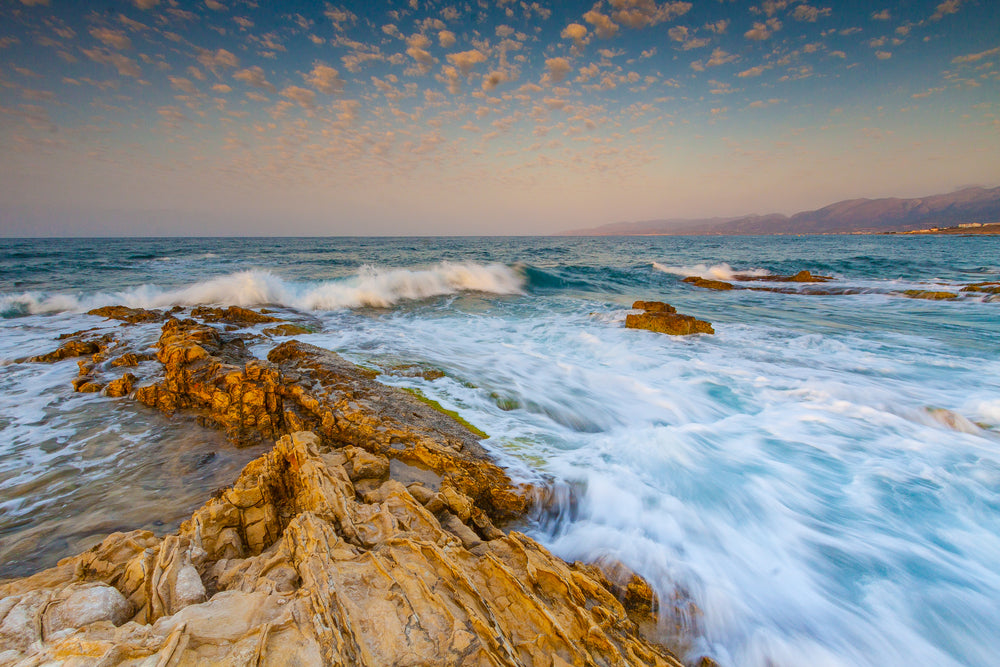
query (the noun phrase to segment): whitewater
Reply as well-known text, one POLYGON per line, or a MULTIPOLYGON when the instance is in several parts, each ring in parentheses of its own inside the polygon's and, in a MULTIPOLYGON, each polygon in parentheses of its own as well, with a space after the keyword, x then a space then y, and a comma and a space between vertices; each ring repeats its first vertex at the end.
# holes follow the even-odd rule
MULTIPOLYGON (((905 290, 951 291, 973 282, 1000 280, 1000 240, 995 237, 849 237, 416 239, 204 239, 0 240, 0 577, 25 575, 89 546, 107 532, 142 528, 166 534, 261 450, 234 450, 218 432, 120 400, 72 392, 75 359, 40 366, 22 360, 55 349, 57 336, 82 330, 108 331, 151 346, 160 334, 157 323, 124 328, 85 312, 104 305, 184 309, 203 304, 266 307, 305 322, 315 333, 301 338, 380 372, 379 381, 420 391, 491 435, 483 443, 512 476, 546 490, 538 512, 519 527, 566 560, 622 562, 647 578, 660 596, 662 636, 686 639, 689 659, 708 654, 722 665, 993 665, 1000 650, 1000 372, 1000 300, 974 292, 948 302, 905 298, 905 290), (714 325, 715 336, 672 337, 624 328, 624 317, 635 300, 661 300, 714 325), (770 278, 804 269, 834 278, 830 285, 856 293, 832 295, 701 289, 681 280, 690 275, 766 287, 770 278)), ((262 337, 247 345, 262 358, 275 342, 262 337)))

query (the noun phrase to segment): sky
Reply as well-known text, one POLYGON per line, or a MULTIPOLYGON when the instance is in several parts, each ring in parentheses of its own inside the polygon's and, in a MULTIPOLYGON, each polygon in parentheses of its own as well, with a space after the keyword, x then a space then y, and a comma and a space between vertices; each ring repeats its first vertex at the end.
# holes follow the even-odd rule
POLYGON ((518 0, 416 0, 352 3, 246 0, 0 0, 0 236, 297 235, 486 235, 537 234, 630 220, 693 218, 807 210, 852 197, 925 196, 973 185, 1000 186, 1000 8, 995 0, 864 2, 741 0, 550 2, 518 0))

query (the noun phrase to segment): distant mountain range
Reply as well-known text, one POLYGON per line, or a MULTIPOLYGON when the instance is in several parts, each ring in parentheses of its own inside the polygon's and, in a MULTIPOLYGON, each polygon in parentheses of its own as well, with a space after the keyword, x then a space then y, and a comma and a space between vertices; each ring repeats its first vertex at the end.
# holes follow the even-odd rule
POLYGON ((817 210, 797 213, 791 216, 779 214, 751 215, 730 218, 674 219, 614 223, 592 228, 568 231, 561 234, 572 236, 655 235, 832 234, 897 232, 949 227, 970 223, 1000 223, 1000 188, 971 187, 950 193, 911 199, 890 198, 876 199, 857 199, 841 201, 817 210))

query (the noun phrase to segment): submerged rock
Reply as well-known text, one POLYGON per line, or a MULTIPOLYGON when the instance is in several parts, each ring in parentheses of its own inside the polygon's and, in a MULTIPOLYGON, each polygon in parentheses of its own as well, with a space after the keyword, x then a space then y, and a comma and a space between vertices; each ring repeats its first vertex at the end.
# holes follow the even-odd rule
POLYGON ((987 281, 987 282, 972 283, 964 287, 959 291, 963 292, 974 292, 994 294, 1000 294, 1000 282, 987 281))
POLYGON ((951 300, 958 299, 960 295, 950 292, 941 291, 919 290, 913 289, 915 290, 905 290, 903 293, 906 297, 915 299, 936 300, 951 300))
POLYGON ((369 454, 330 447, 314 433, 301 432, 280 438, 271 452, 250 463, 235 484, 196 512, 176 533, 161 540, 144 531, 114 534, 92 549, 31 577, 0 584, 0 631, 6 662, 96 660, 104 664, 144 661, 153 664, 272 664, 331 665, 644 665, 681 666, 668 651, 640 637, 636 623, 651 621, 648 588, 638 581, 615 587, 595 567, 567 564, 521 533, 479 535, 472 517, 473 500, 451 486, 414 495, 369 454), (612 594, 619 587, 629 609, 612 594))
POLYGON ((714 330, 709 322, 699 320, 692 316, 677 313, 674 307, 661 302, 636 301, 633 305, 634 309, 644 308, 646 312, 639 314, 627 314, 626 319, 626 328, 644 329, 656 332, 674 335, 688 335, 696 333, 715 334, 714 330))

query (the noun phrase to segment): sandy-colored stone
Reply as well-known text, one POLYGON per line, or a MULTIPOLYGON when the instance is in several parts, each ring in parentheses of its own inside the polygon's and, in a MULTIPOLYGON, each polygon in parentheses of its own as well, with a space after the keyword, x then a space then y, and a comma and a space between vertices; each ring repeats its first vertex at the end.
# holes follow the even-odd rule
POLYGON ((284 323, 273 327, 264 329, 263 333, 270 336, 279 336, 284 337, 291 336, 312 334, 313 331, 299 325, 291 323, 284 323))
POLYGON ((906 290, 902 293, 908 298, 929 300, 951 300, 958 299, 960 295, 950 292, 926 290, 915 290, 906 290))
POLYGON ((31 357, 26 361, 33 362, 49 363, 69 358, 94 355, 101 352, 102 344, 108 340, 103 338, 96 340, 83 340, 75 339, 69 340, 54 351, 41 355, 31 357))
POLYGON ((674 307, 661 302, 635 301, 633 308, 644 308, 646 312, 639 314, 627 314, 626 319, 626 328, 643 329, 673 335, 688 335, 696 333, 703 333, 714 334, 714 330, 710 323, 698 319, 692 316, 677 313, 674 307))
POLYGON ((683 282, 691 284, 702 288, 722 291, 735 289, 733 284, 727 282, 703 278, 698 276, 691 276, 683 279, 683 282))
POLYGON ((120 397, 127 396, 131 391, 137 379, 135 375, 127 372, 120 378, 109 383, 104 389, 104 395, 111 397, 120 397))
POLYGON ((148 310, 140 308, 132 308, 120 305, 103 307, 91 310, 87 314, 123 321, 130 324, 133 324, 162 321, 168 317, 166 313, 156 310, 148 310))
POLYGON ((1000 282, 987 281, 985 282, 974 283, 967 285, 960 290, 962 292, 977 292, 993 294, 1000 294, 1000 282))
POLYGON ((635 301, 632 306, 633 309, 642 310, 652 313, 677 313, 676 308, 663 302, 653 301, 635 301))
POLYGON ((249 309, 236 306, 231 306, 227 308, 201 306, 194 308, 191 312, 191 317, 202 320, 207 323, 225 323, 242 327, 265 323, 283 322, 281 319, 249 309))
MULTIPOLYGON (((485 540, 449 509, 433 515, 397 480, 383 481, 370 502, 360 498, 338 451, 328 451, 314 433, 302 432, 281 438, 270 452, 249 464, 231 490, 211 500, 174 534, 160 541, 144 532, 110 535, 101 545, 30 578, 0 584, 0 636, 13 658, 32 662, 102 659, 106 665, 145 659, 152 664, 197 664, 408 665, 681 665, 665 650, 641 638, 627 607, 611 592, 614 587, 595 567, 568 565, 522 534, 512 533, 485 540), (218 539, 227 534, 238 536, 235 542, 218 539), (263 539, 250 537, 254 525, 263 539), (66 613, 73 604, 81 613, 66 613)), ((454 490, 444 493, 452 506, 464 502, 454 490)))
MULTIPOLYGON (((103 664, 498 665, 680 665, 668 651, 644 638, 639 629, 655 628, 656 599, 644 581, 619 572, 613 582, 595 567, 565 563, 523 534, 502 532, 496 525, 523 516, 529 505, 528 492, 512 483, 465 427, 401 391, 374 382, 372 374, 323 349, 291 341, 274 348, 266 361, 252 358, 239 339, 192 320, 167 320, 156 350, 164 375, 132 392, 141 401, 168 411, 184 409, 240 438, 277 438, 271 451, 248 464, 233 486, 215 495, 172 535, 159 539, 144 530, 110 535, 99 546, 30 577, 0 583, 0 644, 3 663, 92 662, 103 664)), ((97 356, 81 366, 81 377, 89 377, 100 360, 97 356)))

